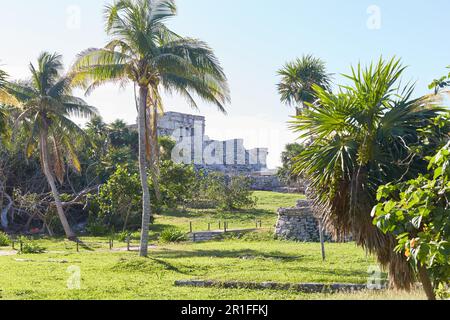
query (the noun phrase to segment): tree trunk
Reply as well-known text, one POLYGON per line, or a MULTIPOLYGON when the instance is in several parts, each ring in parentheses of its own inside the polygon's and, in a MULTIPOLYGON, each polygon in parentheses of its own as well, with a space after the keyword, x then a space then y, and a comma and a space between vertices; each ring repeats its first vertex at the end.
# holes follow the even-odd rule
POLYGON ((44 175, 45 175, 49 184, 54 198, 57 211, 60 220, 64 230, 67 238, 73 241, 76 237, 69 224, 66 216, 64 212, 62 204, 59 193, 57 189, 53 175, 49 167, 48 148, 47 143, 48 129, 44 128, 40 135, 40 145, 41 157, 44 175))
POLYGON ((428 273, 427 269, 420 264, 419 263, 418 270, 419 276, 423 286, 425 292, 427 296, 428 300, 436 300, 436 296, 434 291, 433 286, 428 273))
POLYGON ((140 257, 148 257, 149 231, 149 226, 151 218, 150 191, 149 191, 147 171, 146 144, 147 139, 146 134, 146 114, 148 91, 148 87, 139 87, 139 106, 138 119, 139 141, 139 166, 141 182, 143 194, 142 228, 140 248, 140 257))

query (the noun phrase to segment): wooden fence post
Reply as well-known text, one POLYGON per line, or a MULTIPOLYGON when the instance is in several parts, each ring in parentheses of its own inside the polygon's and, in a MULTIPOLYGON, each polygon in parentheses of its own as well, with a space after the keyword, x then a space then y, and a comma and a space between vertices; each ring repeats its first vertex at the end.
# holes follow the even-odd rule
POLYGON ((193 231, 193 225, 191 221, 190 223, 190 233, 194 232, 193 231))
POLYGON ((319 219, 319 233, 321 246, 322 256, 323 261, 327 260, 326 259, 325 244, 324 233, 323 224, 321 219, 319 219))

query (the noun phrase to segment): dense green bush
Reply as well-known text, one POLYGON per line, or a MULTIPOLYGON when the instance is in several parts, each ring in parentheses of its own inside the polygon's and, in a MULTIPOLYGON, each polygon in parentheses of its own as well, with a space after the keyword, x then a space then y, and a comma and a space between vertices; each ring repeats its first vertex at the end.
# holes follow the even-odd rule
POLYGON ((3 232, 0 232, 0 247, 5 247, 10 245, 10 240, 7 234, 3 232))
POLYGON ((98 195, 94 197, 94 202, 98 204, 97 221, 99 221, 110 229, 114 227, 117 230, 125 230, 129 227, 139 227, 141 219, 141 208, 142 204, 141 187, 138 173, 130 173, 129 170, 120 165, 109 179, 100 189, 98 195))
POLYGON ((107 235, 109 231, 107 225, 104 224, 104 223, 92 218, 91 217, 86 228, 86 231, 89 235, 94 236, 103 236, 107 235))
MULTIPOLYGON (((142 193, 139 174, 119 165, 117 169, 110 177, 105 184, 100 187, 98 194, 90 197, 90 221, 88 227, 88 232, 93 235, 103 235, 104 231, 102 227, 106 226, 106 230, 113 228, 116 230, 137 230, 141 225, 142 199, 142 193)), ((160 193, 160 199, 157 198, 153 182, 149 177, 149 185, 151 196, 152 213, 160 215, 165 208, 176 208, 187 203, 192 199, 196 181, 196 172, 192 166, 176 164, 171 161, 167 160, 160 163, 160 173, 158 178, 160 193)))
POLYGON ((40 254, 45 252, 46 248, 40 245, 35 241, 29 239, 25 237, 22 237, 19 239, 21 243, 21 249, 20 254, 40 254))
POLYGON ((169 243, 182 242, 187 240, 187 237, 185 233, 178 229, 173 227, 163 230, 163 231, 160 236, 160 241, 163 243, 169 243))
POLYGON ((398 244, 395 250, 405 256, 412 265, 423 282, 426 274, 430 275, 433 282, 433 289, 445 298, 450 297, 450 215, 448 209, 450 205, 450 142, 436 154, 430 161, 429 169, 433 170, 427 175, 421 175, 416 179, 396 184, 389 184, 379 188, 377 199, 380 203, 373 210, 374 223, 385 233, 393 233, 397 238, 398 244), (422 268, 426 269, 425 273, 421 273, 422 268))
MULTIPOLYGON (((159 202, 153 201, 159 206, 153 210, 160 214, 162 208, 175 208, 185 205, 192 200, 197 182, 197 175, 194 167, 182 164, 177 164, 169 160, 160 162, 160 175, 159 179, 161 198, 159 202)), ((153 197, 154 200, 156 197, 154 190, 152 181, 149 181, 150 186, 153 197)))
POLYGON ((228 176, 222 173, 211 173, 202 179, 200 189, 202 199, 203 198, 215 202, 217 207, 223 210, 234 210, 238 209, 251 208, 256 205, 256 199, 253 195, 253 191, 251 189, 251 184, 252 182, 250 177, 242 176, 228 176))

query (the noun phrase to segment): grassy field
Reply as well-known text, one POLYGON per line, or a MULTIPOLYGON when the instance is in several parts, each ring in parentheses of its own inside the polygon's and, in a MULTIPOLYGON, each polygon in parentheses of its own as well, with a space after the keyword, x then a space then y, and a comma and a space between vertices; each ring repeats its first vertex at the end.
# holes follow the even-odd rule
MULTIPOLYGON (((319 244, 272 240, 269 233, 261 232, 243 238, 204 243, 155 244, 147 259, 137 257, 137 253, 124 250, 125 244, 116 242, 114 250, 110 251, 107 238, 81 238, 86 244, 77 254, 75 244, 61 239, 40 239, 38 243, 47 248, 45 253, 34 255, 21 255, 1 256, 11 251, 11 248, 0 248, 0 299, 207 299, 397 299, 424 299, 421 293, 373 292, 362 292, 354 294, 306 294, 288 291, 206 288, 182 288, 173 286, 175 281, 193 279, 203 280, 268 282, 273 281, 290 283, 305 282, 334 283, 367 283, 367 269, 376 264, 373 258, 366 256, 365 252, 351 243, 343 244, 327 244, 327 262, 322 262, 319 244), (68 289, 68 282, 79 269, 81 289, 68 289)), ((257 193, 261 199, 257 209, 242 213, 251 222, 256 216, 269 225, 273 225, 276 219, 275 210, 282 206, 293 206, 299 196, 264 193, 257 193)), ((193 221, 199 226, 206 220, 218 220, 211 211, 201 213, 197 211, 180 216, 175 215, 158 218, 159 229, 172 225, 185 229, 186 222, 193 221)), ((244 227, 247 221, 238 213, 222 213, 222 217, 244 227)))
POLYGON ((191 221, 194 231, 207 231, 209 222, 213 230, 219 228, 219 220, 223 226, 223 221, 227 221, 231 229, 255 228, 255 220, 262 221, 262 228, 271 228, 275 225, 277 218, 277 209, 284 207, 291 207, 295 206, 297 201, 305 196, 294 194, 285 194, 270 192, 254 192, 257 199, 257 206, 253 209, 248 209, 232 212, 229 211, 219 212, 213 209, 181 210, 171 210, 164 212, 164 215, 156 217, 156 223, 152 225, 151 230, 157 233, 167 227, 175 226, 184 231, 189 231, 191 221))

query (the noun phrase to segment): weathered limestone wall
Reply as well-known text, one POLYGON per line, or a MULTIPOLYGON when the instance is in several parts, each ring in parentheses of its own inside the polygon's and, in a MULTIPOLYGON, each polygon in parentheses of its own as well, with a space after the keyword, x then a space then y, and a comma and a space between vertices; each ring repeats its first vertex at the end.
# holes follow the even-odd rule
MULTIPOLYGON (((293 208, 280 208, 278 212, 279 217, 276 226, 275 233, 278 238, 306 242, 320 242, 319 225, 319 221, 313 214, 311 207, 307 201, 299 201, 297 207, 293 208)), ((331 238, 325 234, 325 238, 328 242, 331 238)))
POLYGON ((263 191, 281 191, 283 185, 280 181, 279 179, 276 175, 273 175, 269 176, 253 176, 252 179, 252 190, 263 191))
POLYGON ((267 158, 270 150, 263 148, 257 148, 249 150, 245 149, 243 139, 234 139, 226 141, 221 141, 213 140, 205 135, 206 127, 206 121, 205 117, 179 113, 175 112, 167 112, 159 119, 158 130, 160 136, 169 136, 174 138, 178 142, 185 141, 193 138, 187 146, 189 148, 187 157, 190 150, 190 156, 182 162, 187 164, 194 163, 200 168, 215 171, 221 171, 227 173, 238 173, 242 174, 259 172, 267 169, 267 158))

